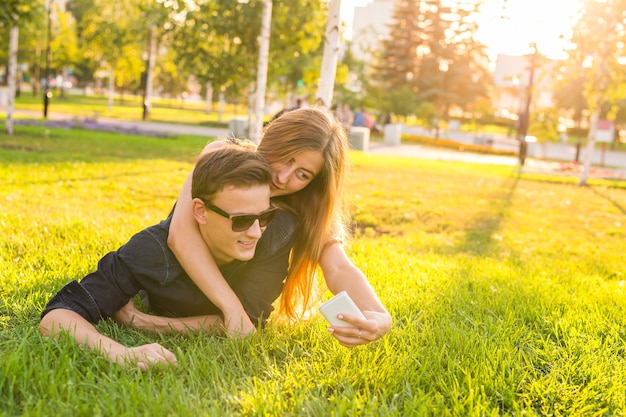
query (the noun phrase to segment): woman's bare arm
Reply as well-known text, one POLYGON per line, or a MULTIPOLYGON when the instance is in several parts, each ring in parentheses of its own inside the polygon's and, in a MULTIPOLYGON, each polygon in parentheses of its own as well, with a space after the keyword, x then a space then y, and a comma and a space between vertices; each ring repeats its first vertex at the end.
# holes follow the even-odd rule
MULTIPOLYGON (((191 174, 183 186, 176 204, 170 226, 168 238, 168 245, 188 275, 196 285, 213 304, 221 310, 224 316, 224 329, 231 336, 244 336, 249 333, 255 331, 255 327, 247 315, 241 303, 222 275, 201 235, 192 213, 191 182, 191 174)), ((214 142, 206 146, 205 150, 223 145, 221 142, 214 142)))
POLYGON ((362 272, 352 263, 339 243, 334 243, 325 249, 320 260, 320 264, 328 288, 334 295, 344 290, 348 293, 367 318, 364 320, 346 315, 342 319, 358 327, 357 328, 332 326, 330 329, 341 345, 349 347, 370 342, 383 336, 389 332, 392 324, 392 318, 385 308, 362 272))

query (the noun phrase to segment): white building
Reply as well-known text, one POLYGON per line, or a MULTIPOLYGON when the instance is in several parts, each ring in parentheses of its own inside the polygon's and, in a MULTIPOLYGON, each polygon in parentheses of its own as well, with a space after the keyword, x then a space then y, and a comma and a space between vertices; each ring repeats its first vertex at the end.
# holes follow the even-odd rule
POLYGON ((358 6, 354 8, 354 12, 352 24, 352 52, 357 59, 365 61, 369 60, 372 51, 378 48, 382 40, 388 38, 390 31, 389 27, 392 22, 394 6, 397 0, 374 0, 365 6, 358 6))

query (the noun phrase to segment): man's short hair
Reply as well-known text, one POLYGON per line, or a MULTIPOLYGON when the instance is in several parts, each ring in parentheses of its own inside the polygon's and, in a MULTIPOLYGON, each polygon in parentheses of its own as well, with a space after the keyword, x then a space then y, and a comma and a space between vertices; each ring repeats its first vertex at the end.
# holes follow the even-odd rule
POLYGON ((224 187, 231 186, 239 188, 247 188, 260 185, 269 185, 272 179, 270 167, 266 160, 256 151, 256 147, 244 144, 227 143, 221 147, 209 150, 198 159, 192 174, 192 198, 199 198, 206 202, 211 201, 215 194, 221 191, 224 187))

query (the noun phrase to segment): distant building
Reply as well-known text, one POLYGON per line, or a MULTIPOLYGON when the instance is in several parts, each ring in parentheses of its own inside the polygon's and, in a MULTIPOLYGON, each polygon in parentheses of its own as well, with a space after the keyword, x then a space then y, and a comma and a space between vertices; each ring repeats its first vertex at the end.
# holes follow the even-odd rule
POLYGON ((358 6, 354 8, 354 12, 352 26, 352 52, 357 59, 367 61, 371 58, 371 51, 377 49, 383 39, 388 39, 390 32, 390 26, 393 20, 393 11, 397 0, 374 0, 365 6, 358 6))

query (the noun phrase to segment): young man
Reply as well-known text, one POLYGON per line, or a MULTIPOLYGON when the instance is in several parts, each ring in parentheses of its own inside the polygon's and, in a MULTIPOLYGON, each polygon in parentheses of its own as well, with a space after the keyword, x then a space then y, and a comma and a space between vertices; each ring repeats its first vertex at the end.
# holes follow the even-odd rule
MULTIPOLYGON (((127 366, 137 365, 142 371, 154 363, 176 363, 176 358, 172 353, 157 343, 129 348, 98 332, 94 325, 100 320, 115 316, 140 290, 146 294, 149 307, 153 312, 180 318, 170 318, 162 323, 133 323, 138 327, 155 330, 187 331, 201 329, 220 329, 223 325, 220 307, 212 304, 186 274, 167 245, 170 218, 159 224, 146 229, 132 237, 129 242, 116 251, 105 255, 98 264, 98 269, 81 280, 70 282, 52 298, 42 313, 40 328, 44 335, 55 336, 61 331, 67 332, 78 342, 98 351, 115 363, 127 366)), ((263 282, 263 265, 269 265, 266 271, 274 276, 286 276, 290 242, 283 242, 279 245, 264 245, 260 255, 255 256, 257 245, 267 224, 273 220, 277 211, 270 204, 270 185, 272 180, 269 165, 254 149, 243 145, 229 144, 202 155, 195 166, 192 179, 193 214, 204 241, 231 287, 240 299, 251 319, 262 323, 271 311, 271 303, 280 292, 281 287, 263 282)), ((281 213, 276 220, 296 225, 294 220, 286 213, 281 213)), ((272 243, 278 239, 270 236, 272 243)))

